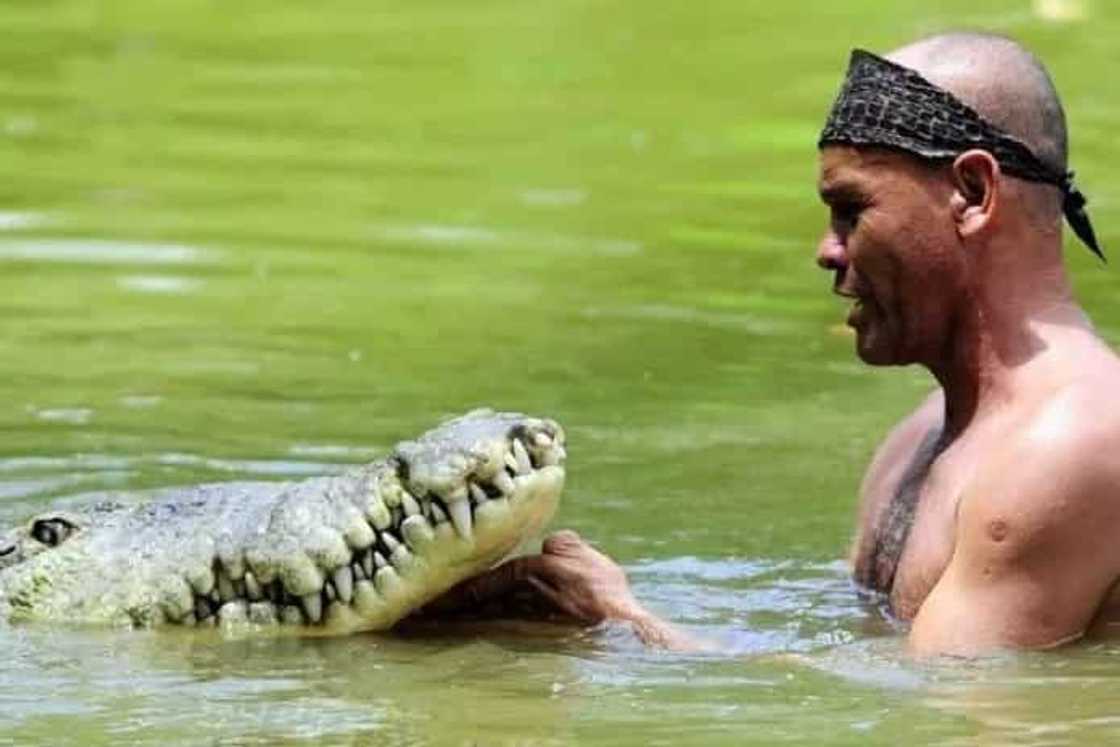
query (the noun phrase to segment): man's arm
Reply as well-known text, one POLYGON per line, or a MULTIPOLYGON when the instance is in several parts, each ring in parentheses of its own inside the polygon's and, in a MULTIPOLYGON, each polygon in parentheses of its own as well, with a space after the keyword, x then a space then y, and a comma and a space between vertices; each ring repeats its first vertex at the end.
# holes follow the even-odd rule
POLYGON ((910 649, 920 655, 974 655, 1001 648, 1050 648, 1082 637, 1119 574, 1117 537, 1120 515, 1115 494, 1119 487, 1112 453, 1101 454, 1100 445, 1066 435, 1040 432, 1026 437, 1026 445, 1008 451, 1003 459, 984 466, 963 495, 958 507, 956 544, 949 565, 917 613, 910 632, 910 649))
POLYGON ((540 554, 515 558, 488 572, 460 584, 427 608, 427 612, 475 607, 487 601, 499 598, 521 584, 528 583, 553 605, 576 620, 591 624, 614 621, 630 624, 641 640, 649 646, 680 651, 700 651, 708 648, 645 609, 633 595, 624 572, 615 562, 583 540, 573 530, 555 532, 545 540, 540 554))

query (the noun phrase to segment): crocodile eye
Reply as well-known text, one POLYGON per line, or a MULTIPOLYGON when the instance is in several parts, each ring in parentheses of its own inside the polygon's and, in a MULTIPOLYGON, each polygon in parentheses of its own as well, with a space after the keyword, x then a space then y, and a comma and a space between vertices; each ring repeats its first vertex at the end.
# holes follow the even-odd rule
POLYGON ((53 517, 46 519, 39 519, 34 521, 31 528, 31 536, 39 542, 49 547, 53 547, 60 544, 79 528, 71 522, 61 517, 53 517))

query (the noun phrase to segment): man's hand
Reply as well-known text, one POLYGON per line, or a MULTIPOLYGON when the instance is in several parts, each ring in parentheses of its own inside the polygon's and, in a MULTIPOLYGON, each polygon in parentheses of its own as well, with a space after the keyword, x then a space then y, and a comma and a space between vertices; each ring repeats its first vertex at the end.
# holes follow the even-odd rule
POLYGON ((563 530, 553 534, 544 541, 541 554, 513 559, 486 573, 463 582, 424 608, 420 615, 437 617, 443 613, 478 610, 527 588, 532 589, 557 609, 579 622, 596 624, 609 620, 628 622, 645 645, 680 651, 713 651, 710 645, 693 639, 644 609, 631 592, 625 573, 614 561, 594 548, 573 531, 563 530))
POLYGON ((586 542, 575 531, 563 530, 551 535, 544 541, 540 555, 515 558, 492 570, 460 584, 426 607, 424 613, 435 613, 480 607, 528 584, 560 611, 580 622, 594 624, 610 619, 630 620, 645 614, 630 590, 624 571, 612 560, 586 542))

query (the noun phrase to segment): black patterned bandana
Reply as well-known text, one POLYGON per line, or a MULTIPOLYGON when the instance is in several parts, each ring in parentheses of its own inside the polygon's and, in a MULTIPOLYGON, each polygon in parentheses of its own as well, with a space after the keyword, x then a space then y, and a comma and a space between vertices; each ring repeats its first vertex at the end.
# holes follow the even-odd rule
POLYGON ((1073 183, 1074 172, 1063 173, 1040 160, 1026 144, 991 124, 973 109, 948 92, 931 83, 918 73, 864 50, 856 49, 852 53, 846 78, 819 139, 818 147, 829 145, 878 146, 896 149, 927 159, 951 159, 970 149, 981 149, 989 152, 1008 174, 1030 181, 1052 184, 1063 192, 1063 213, 1075 233, 1101 260, 1105 259, 1085 209, 1087 200, 1073 183))

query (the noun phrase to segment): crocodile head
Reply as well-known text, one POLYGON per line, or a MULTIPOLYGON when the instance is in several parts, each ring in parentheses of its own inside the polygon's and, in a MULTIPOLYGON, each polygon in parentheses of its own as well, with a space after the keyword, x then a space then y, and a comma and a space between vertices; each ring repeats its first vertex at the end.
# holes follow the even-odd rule
POLYGON ((554 421, 515 414, 476 411, 396 446, 390 457, 336 476, 291 483, 227 483, 160 491, 145 501, 100 500, 74 510, 46 512, 0 536, 0 615, 13 620, 49 620, 145 626, 167 624, 330 634, 385 629, 462 580, 486 570, 542 529, 556 510, 564 480, 564 432, 554 421))

